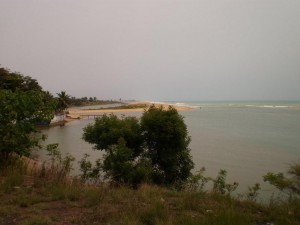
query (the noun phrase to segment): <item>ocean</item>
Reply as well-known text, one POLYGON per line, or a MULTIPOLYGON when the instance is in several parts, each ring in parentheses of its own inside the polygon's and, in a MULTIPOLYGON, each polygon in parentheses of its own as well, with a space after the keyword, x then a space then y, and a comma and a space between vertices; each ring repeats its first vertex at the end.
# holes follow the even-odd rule
MULTIPOLYGON (((232 182, 236 181, 240 184, 237 193, 245 193, 248 187, 253 185, 258 182, 262 185, 262 194, 266 193, 270 194, 274 189, 269 185, 263 182, 262 176, 269 172, 282 172, 286 171, 291 163, 299 162, 300 158, 300 102, 167 102, 172 104, 192 106, 193 110, 179 112, 183 116, 192 140, 190 146, 195 167, 194 171, 200 170, 203 166, 207 169, 205 175, 215 177, 220 169, 225 169, 228 173, 227 178, 228 182, 232 182)), ((93 119, 84 119, 72 122, 63 127, 56 127, 47 129, 43 131, 48 136, 47 143, 59 143, 61 151, 72 154, 79 161, 85 153, 91 155, 91 159, 94 160, 102 156, 102 152, 93 149, 92 145, 85 142, 82 138, 83 129, 88 123, 93 123, 93 119)), ((134 113, 118 113, 127 115, 141 117, 141 112, 134 113)), ((75 162, 73 174, 79 173, 79 166, 75 162)))

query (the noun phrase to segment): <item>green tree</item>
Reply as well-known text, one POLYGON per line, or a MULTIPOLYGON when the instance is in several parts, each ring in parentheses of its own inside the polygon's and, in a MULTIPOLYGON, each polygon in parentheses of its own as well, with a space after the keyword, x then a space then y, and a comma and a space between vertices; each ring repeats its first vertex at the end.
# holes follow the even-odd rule
POLYGON ((38 84, 37 80, 34 79, 28 76, 23 76, 22 74, 14 72, 10 72, 9 70, 4 68, 0 68, 0 89, 3 90, 9 90, 13 91, 13 92, 17 90, 26 91, 30 91, 34 90, 38 91, 42 91, 42 87, 38 84))
POLYGON ((94 148, 96 149, 105 151, 103 162, 101 167, 105 173, 105 177, 117 183, 122 183, 129 184, 134 186, 141 181, 146 179, 149 170, 142 168, 146 167, 140 163, 141 159, 140 157, 142 153, 142 139, 139 121, 134 117, 124 117, 119 118, 115 115, 112 114, 108 115, 104 115, 100 118, 97 118, 94 125, 88 125, 84 130, 83 139, 90 143, 95 144, 94 148))
POLYGON ((95 125, 88 125, 84 130, 83 139, 88 142, 94 144, 95 149, 106 151, 103 162, 103 170, 110 179, 119 182, 135 184, 146 180, 150 180, 157 184, 169 185, 180 184, 190 176, 190 171, 193 167, 193 164, 188 146, 190 142, 186 126, 183 121, 183 117, 178 114, 177 110, 171 107, 166 110, 152 106, 144 112, 140 120, 133 117, 126 117, 124 116, 120 118, 114 115, 105 115, 95 121, 95 125))
POLYGON ((0 90, 9 90, 13 92, 13 93, 17 91, 28 92, 28 91, 33 92, 31 91, 41 92, 42 94, 43 101, 45 104, 52 105, 52 106, 57 104, 56 100, 53 96, 49 91, 44 91, 37 81, 37 80, 32 78, 29 76, 23 76, 22 74, 15 72, 11 72, 7 69, 3 68, 0 68, 0 90))
POLYGON ((124 139, 126 147, 133 150, 132 158, 140 155, 142 151, 142 146, 143 140, 141 134, 141 130, 139 122, 135 117, 124 117, 119 118, 115 115, 111 114, 109 115, 104 115, 100 118, 96 119, 94 125, 91 124, 84 128, 83 139, 88 142, 95 145, 94 148, 100 150, 104 150, 109 153, 111 146, 118 144, 120 138, 124 139))
POLYGON ((60 93, 57 93, 58 99, 57 97, 57 101, 56 112, 59 113, 63 112, 66 108, 68 108, 71 98, 65 91, 61 91, 60 93))
POLYGON ((145 141, 147 155, 151 160, 154 172, 154 182, 168 185, 184 181, 190 176, 190 172, 194 165, 190 155, 190 150, 188 147, 191 140, 188 134, 187 128, 182 117, 174 107, 170 107, 166 110, 161 107, 155 107, 153 104, 143 115, 141 118, 141 128, 143 132, 143 137, 145 141))
POLYGON ((0 158, 5 161, 9 154, 14 153, 28 156, 30 153, 30 149, 37 146, 42 137, 39 133, 35 126, 38 122, 45 121, 49 121, 53 118, 54 112, 54 102, 48 99, 46 92, 44 92, 35 80, 29 77, 25 77, 20 74, 12 73, 8 70, 1 68, 0 73, 1 84, 0 93, 0 158))
POLYGON ((113 145, 109 147, 109 151, 108 155, 107 153, 103 162, 103 168, 105 172, 106 170, 106 177, 110 178, 119 183, 132 184, 136 183, 134 181, 137 173, 136 172, 136 165, 135 158, 132 156, 134 155, 133 150, 127 147, 125 142, 123 138, 120 138, 117 144, 118 145, 113 145))

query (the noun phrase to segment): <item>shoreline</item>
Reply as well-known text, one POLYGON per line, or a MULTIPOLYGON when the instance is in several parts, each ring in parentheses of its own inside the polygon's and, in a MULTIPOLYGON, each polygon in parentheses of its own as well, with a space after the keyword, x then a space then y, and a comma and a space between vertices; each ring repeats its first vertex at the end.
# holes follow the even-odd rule
POLYGON ((77 120, 85 118, 89 116, 94 116, 101 115, 107 113, 112 113, 117 112, 115 113, 120 113, 125 112, 123 113, 130 112, 142 112, 146 109, 150 107, 152 105, 156 105, 154 106, 158 107, 162 106, 164 110, 171 106, 172 107, 179 111, 186 111, 194 109, 194 108, 187 106, 171 104, 163 103, 154 103, 146 101, 134 101, 136 102, 132 102, 126 103, 126 105, 131 106, 138 106, 135 108, 130 108, 126 109, 126 108, 122 109, 118 108, 113 109, 115 108, 104 109, 106 108, 100 109, 73 109, 67 110, 69 114, 66 114, 65 121, 67 123, 77 120))

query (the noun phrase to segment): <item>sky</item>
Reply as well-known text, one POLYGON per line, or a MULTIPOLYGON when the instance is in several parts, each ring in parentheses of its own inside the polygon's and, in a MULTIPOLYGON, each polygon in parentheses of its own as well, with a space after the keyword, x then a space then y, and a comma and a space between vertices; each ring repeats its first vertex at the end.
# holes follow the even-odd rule
POLYGON ((252 100, 256 101, 275 100, 300 100, 300 0, 83 0, 0 0, 0 66, 36 78, 44 89, 48 90, 54 94, 63 90, 75 97, 94 96, 100 99, 127 99, 161 101, 221 101, 252 100))

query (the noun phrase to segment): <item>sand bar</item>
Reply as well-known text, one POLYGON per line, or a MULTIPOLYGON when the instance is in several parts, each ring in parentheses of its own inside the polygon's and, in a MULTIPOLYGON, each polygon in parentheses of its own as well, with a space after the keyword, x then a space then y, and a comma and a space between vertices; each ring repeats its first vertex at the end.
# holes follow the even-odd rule
POLYGON ((158 107, 161 106, 165 109, 166 109, 170 106, 172 106, 179 111, 184 111, 193 109, 193 108, 188 106, 162 103, 155 103, 144 101, 134 101, 136 102, 131 102, 127 103, 127 105, 132 106, 138 106, 135 108, 126 108, 122 109, 116 108, 117 109, 112 108, 108 109, 74 109, 68 110, 68 114, 71 118, 76 115, 77 117, 78 115, 82 117, 90 115, 99 115, 107 113, 111 113, 118 112, 116 113, 129 112, 142 112, 148 107, 154 104, 154 105, 158 107))

